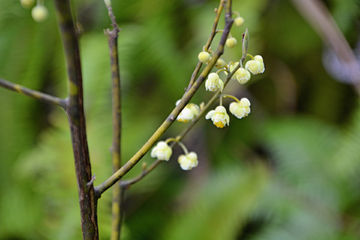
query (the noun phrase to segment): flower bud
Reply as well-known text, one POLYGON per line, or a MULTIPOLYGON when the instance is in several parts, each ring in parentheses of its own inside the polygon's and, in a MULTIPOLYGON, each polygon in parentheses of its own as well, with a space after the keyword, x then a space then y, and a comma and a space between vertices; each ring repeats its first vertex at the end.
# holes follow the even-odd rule
POLYGON ((221 69, 225 67, 226 66, 226 62, 222 59, 218 59, 215 65, 216 68, 221 69))
POLYGON ((245 69, 251 72, 251 73, 255 75, 261 73, 261 63, 259 61, 255 60, 250 60, 246 63, 245 68, 245 69))
POLYGON ((236 17, 238 18, 235 18, 234 23, 237 27, 240 27, 244 22, 244 18, 240 17, 236 17))
POLYGON ((22 6, 22 7, 27 8, 31 7, 34 3, 36 1, 32 0, 20 0, 20 2, 22 6))
POLYGON ((32 10, 31 15, 32 13, 32 18, 37 22, 42 22, 46 20, 48 16, 48 11, 46 7, 42 5, 36 5, 32 10))
POLYGON ((226 46, 230 48, 232 48, 237 44, 237 40, 233 37, 231 37, 227 39, 226 42, 226 46))
POLYGON ((210 54, 208 52, 204 51, 203 51, 198 54, 198 58, 201 62, 206 63, 208 60, 209 62, 210 56, 210 54))
POLYGON ((236 71, 235 76, 236 74, 236 78, 240 84, 244 84, 248 82, 250 80, 251 76, 250 72, 247 70, 243 68, 240 68, 236 71))

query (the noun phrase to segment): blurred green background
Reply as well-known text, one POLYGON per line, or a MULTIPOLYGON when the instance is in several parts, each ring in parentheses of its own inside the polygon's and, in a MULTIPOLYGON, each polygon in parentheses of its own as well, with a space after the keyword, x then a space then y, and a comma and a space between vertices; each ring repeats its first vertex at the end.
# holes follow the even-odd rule
MULTIPOLYGON (((239 42, 246 26, 250 33, 249 53, 263 55, 266 69, 265 74, 254 76, 245 86, 231 81, 225 92, 250 99, 252 112, 247 118, 239 120, 232 116, 229 127, 218 129, 208 120, 201 120, 184 140, 190 152, 195 150, 199 157, 199 166, 191 171, 182 171, 176 162, 181 148, 175 148, 172 158, 126 192, 123 240, 184 240, 232 240, 288 240, 292 239, 311 240, 360 239, 360 111, 357 93, 353 87, 336 78, 325 70, 322 58, 328 49, 312 26, 300 14, 290 0, 233 0, 233 10, 244 16, 245 22, 241 28, 233 27, 231 33, 239 42)), ((69 130, 64 112, 60 109, 0 88, 0 239, 9 240, 45 239, 60 240, 81 239, 80 217, 69 130)), ((120 27, 119 47, 123 96, 123 161, 129 159, 146 141, 167 116, 183 94, 197 62, 197 56, 210 34, 218 1, 186 0, 153 0, 113 1, 113 9, 120 27)), ((55 19, 53 1, 44 1, 50 13, 48 21, 38 24, 31 17, 31 9, 24 9, 17 0, 1 0, 0 5, 0 78, 61 97, 66 97, 66 75, 61 43, 55 19)), ((104 3, 100 0, 79 0, 74 2, 75 13, 84 30, 80 43, 84 84, 84 93, 88 136, 93 172, 96 176, 95 186, 105 180, 112 172, 109 149, 111 144, 111 121, 110 72, 107 40, 102 30, 111 26, 104 3)), ((356 48, 359 40, 360 4, 358 0, 326 0, 325 3, 352 48, 356 48)), ((100 239, 109 239, 111 219, 111 190, 99 200, 100 239)), ((223 59, 228 62, 241 58, 241 43, 234 48, 225 50, 223 59)), ((174 123, 162 139, 177 136, 187 124, 174 123)), ((197 103, 206 102, 212 95, 202 87, 191 102, 197 103)), ((128 179, 141 173, 140 163, 123 179, 128 179)), ((154 160, 147 154, 142 161, 151 164, 154 160)), ((342 73, 348 70, 338 66, 330 69, 342 73)), ((224 106, 228 106, 230 100, 224 99, 224 106)), ((212 46, 216 50, 217 37, 212 46)))

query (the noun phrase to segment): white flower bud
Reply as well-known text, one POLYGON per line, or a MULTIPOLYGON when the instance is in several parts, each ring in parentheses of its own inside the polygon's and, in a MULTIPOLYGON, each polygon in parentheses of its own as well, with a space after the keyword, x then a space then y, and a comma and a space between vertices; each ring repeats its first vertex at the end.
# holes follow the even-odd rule
POLYGON ((198 54, 198 58, 201 62, 206 63, 208 60, 209 62, 210 56, 210 54, 208 52, 204 51, 203 51, 198 54))
POLYGON ((36 5, 32 10, 31 15, 32 13, 32 18, 37 22, 42 22, 46 20, 48 16, 48 11, 46 7, 42 5, 36 5))
POLYGON ((247 70, 243 68, 240 68, 236 71, 235 76, 236 74, 236 78, 240 84, 244 84, 248 82, 250 80, 251 76, 250 72, 247 70))
POLYGON ((237 40, 233 37, 231 37, 227 39, 226 42, 226 46, 230 48, 232 48, 237 44, 237 40))
POLYGON ((238 18, 235 18, 234 23, 237 27, 240 27, 244 22, 244 18, 240 17, 236 17, 238 18))
POLYGON ((35 0, 20 0, 21 5, 25 8, 29 8, 34 4, 35 0))

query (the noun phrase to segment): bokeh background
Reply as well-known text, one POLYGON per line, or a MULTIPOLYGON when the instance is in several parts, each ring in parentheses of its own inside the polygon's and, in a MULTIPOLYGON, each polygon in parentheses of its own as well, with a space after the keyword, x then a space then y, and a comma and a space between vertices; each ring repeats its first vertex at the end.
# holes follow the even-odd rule
MULTIPOLYGON (((351 48, 353 56, 359 57, 359 28, 360 0, 332 0, 320 1, 335 20, 330 22, 312 21, 302 13, 309 13, 311 9, 303 9, 289 0, 233 0, 233 11, 239 11, 246 21, 241 28, 233 27, 231 33, 239 42, 246 27, 250 33, 249 53, 263 55, 266 69, 265 74, 254 76, 245 86, 232 81, 224 92, 251 99, 251 113, 247 118, 239 120, 232 116, 229 127, 218 129, 208 120, 202 119, 183 140, 190 151, 196 151, 199 157, 199 166, 191 171, 182 171, 176 162, 181 149, 176 147, 170 161, 162 164, 148 176, 127 190, 125 198, 125 220, 122 233, 124 240, 160 239, 169 240, 226 240, 230 239, 253 240, 311 240, 360 239, 360 111, 357 91, 353 83, 359 80, 357 69, 341 61, 343 52, 336 52, 336 44, 331 46, 332 39, 325 34, 318 27, 336 23, 351 48)), ((0 239, 13 240, 50 239, 54 240, 81 239, 80 215, 69 131, 65 114, 61 109, 0 88, 0 239)), ((147 0, 117 1, 113 0, 113 9, 120 27, 119 44, 123 99, 123 161, 129 159, 146 141, 167 116, 183 93, 197 62, 197 56, 210 34, 218 1, 188 0, 147 0)), ((17 0, 1 0, 0 5, 0 78, 61 97, 66 97, 66 74, 61 43, 54 13, 53 1, 43 1, 50 12, 48 20, 40 24, 31 19, 31 9, 24 9, 17 0)), ((102 30, 111 26, 102 0, 78 0, 73 3, 77 18, 83 29, 80 43, 84 81, 84 91, 88 138, 93 172, 96 176, 95 186, 99 184, 111 174, 111 123, 110 72, 107 39, 102 30)), ((99 200, 100 239, 109 239, 111 219, 111 190, 99 200)), ((234 48, 225 48, 224 61, 238 61, 241 56, 241 43, 234 48)), ((176 136, 188 125, 176 122, 166 133, 163 139, 176 136)), ((213 95, 204 89, 198 91, 192 102, 197 103, 206 102, 213 95)), ((140 162, 125 178, 137 176, 141 171, 140 162)), ((151 164, 154 160, 147 154, 142 161, 151 164)), ((230 100, 224 99, 224 106, 228 106, 230 100)), ((212 46, 216 50, 217 37, 212 46)))

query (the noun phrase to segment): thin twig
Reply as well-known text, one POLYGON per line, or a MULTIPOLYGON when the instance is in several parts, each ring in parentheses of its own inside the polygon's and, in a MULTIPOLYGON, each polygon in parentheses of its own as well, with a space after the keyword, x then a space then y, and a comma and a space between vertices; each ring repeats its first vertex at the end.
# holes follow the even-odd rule
MULTIPOLYGON (((219 7, 216 12, 216 16, 214 22, 214 24, 211 31, 210 37, 209 37, 207 42, 205 45, 205 49, 209 49, 212 42, 215 36, 217 28, 218 23, 224 6, 225 1, 223 0, 221 0, 219 7)), ((193 84, 201 68, 203 62, 199 61, 191 77, 187 90, 189 90, 193 84)))
POLYGON ((13 91, 36 99, 50 104, 59 106, 65 109, 66 109, 67 103, 65 99, 63 99, 34 90, 25 87, 18 84, 15 84, 10 82, 3 79, 0 79, 0 86, 13 91))
MULTIPOLYGON (((113 172, 115 173, 121 166, 121 95, 120 72, 118 52, 118 44, 117 42, 119 29, 114 15, 112 10, 111 1, 109 0, 104 0, 106 6, 108 10, 109 16, 112 22, 113 30, 105 29, 106 36, 107 34, 110 53, 110 58, 112 77, 112 113, 113 131, 112 146, 111 150, 112 154, 112 158, 113 172)), ((119 184, 115 184, 113 188, 112 205, 112 215, 111 240, 119 240, 121 233, 121 228, 123 216, 122 202, 124 197, 124 190, 119 184)))
POLYGON ((111 0, 104 0, 104 2, 108 10, 108 12, 112 25, 112 26, 114 29, 118 29, 118 27, 115 16, 114 16, 111 3, 111 0))
POLYGON ((351 75, 352 79, 352 83, 359 96, 360 94, 360 70, 358 66, 358 62, 356 57, 349 44, 337 25, 331 14, 322 1, 304 0, 292 0, 294 5, 307 21, 311 24, 314 29, 322 39, 336 54, 343 63, 347 65, 351 75))
POLYGON ((104 182, 95 188, 99 195, 101 194, 113 185, 127 173, 131 169, 135 166, 150 149, 160 138, 164 133, 172 124, 175 120, 178 115, 191 99, 199 88, 217 61, 224 51, 224 46, 228 35, 230 30, 233 23, 233 19, 231 17, 231 0, 229 0, 226 5, 227 11, 225 15, 225 25, 223 33, 221 37, 219 45, 217 49, 209 63, 204 69, 198 78, 194 83, 190 89, 184 94, 181 100, 177 106, 173 110, 168 117, 149 139, 140 149, 128 162, 109 178, 104 182))

